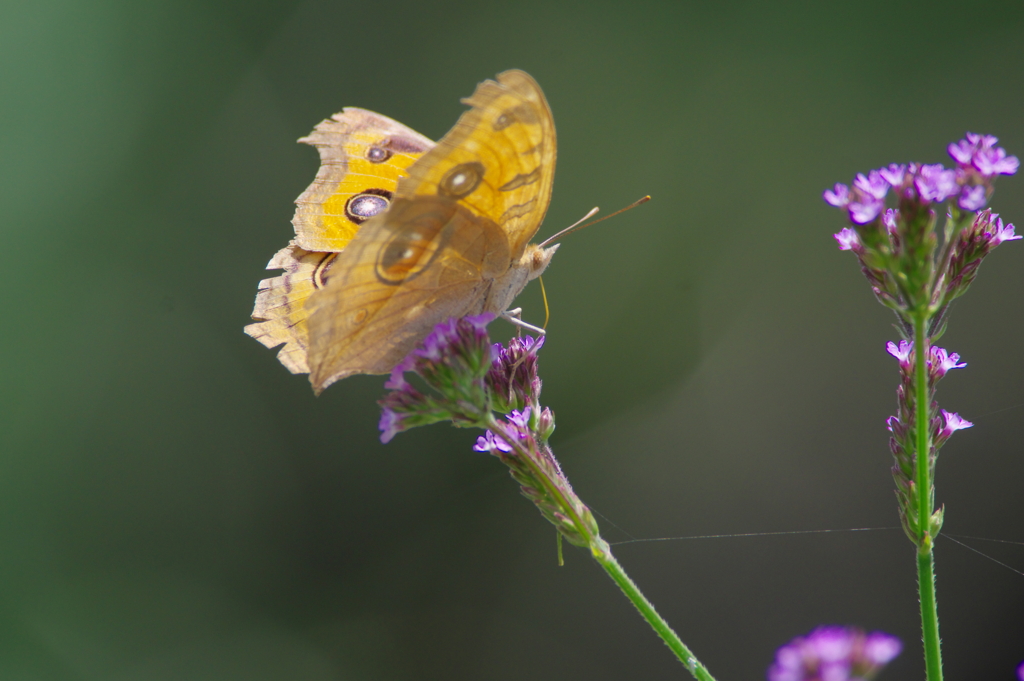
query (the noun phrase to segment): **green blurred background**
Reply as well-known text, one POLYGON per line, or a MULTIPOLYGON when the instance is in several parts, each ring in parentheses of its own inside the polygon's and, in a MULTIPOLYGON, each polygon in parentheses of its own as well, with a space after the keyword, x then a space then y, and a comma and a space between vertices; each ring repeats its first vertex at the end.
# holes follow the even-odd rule
MULTIPOLYGON (((270 352, 242 333, 265 262, 290 239, 293 201, 317 171, 316 152, 293 141, 344 105, 377 110, 437 139, 453 124, 477 82, 507 68, 524 68, 542 84, 555 114, 560 150, 553 202, 541 236, 567 225, 597 203, 607 212, 649 193, 651 204, 567 239, 545 278, 553 315, 542 363, 546 400, 560 417, 553 445, 580 496, 599 512, 607 539, 897 526, 884 419, 895 409, 896 362, 884 353, 893 317, 873 300, 853 258, 835 249, 842 216, 819 198, 824 187, 891 161, 946 162, 945 145, 969 130, 997 134, 1010 153, 1024 153, 1024 6, 1019 2, 942 3, 436 2, 9 0, 0 8, 0 189, 7 302, 0 369, 0 678, 20 680, 676 679, 688 676, 584 551, 569 548, 564 568, 556 566, 555 535, 494 459, 469 451, 475 434, 441 426, 405 433, 383 447, 376 429, 381 377, 349 378, 315 399, 304 377, 288 375, 270 352)), ((822 623, 855 624, 900 635, 907 651, 882 678, 923 679, 913 553, 900 530, 635 543, 616 549, 622 563, 719 680, 762 678, 776 647, 822 623)), ((1024 542, 1024 308, 1024 243, 998 250, 955 312, 943 343, 971 365, 942 382, 940 402, 977 423, 944 448, 937 479, 948 533, 1024 542)), ((941 539, 936 562, 947 678, 1006 679, 1024 654, 1024 576, 941 539)), ((1024 184, 1016 177, 1001 179, 993 206, 1011 221, 1024 222, 1024 184)), ((1024 546, 968 541, 994 558, 1024 571, 1024 546)), ((520 299, 532 321, 544 316, 533 285, 520 299)))

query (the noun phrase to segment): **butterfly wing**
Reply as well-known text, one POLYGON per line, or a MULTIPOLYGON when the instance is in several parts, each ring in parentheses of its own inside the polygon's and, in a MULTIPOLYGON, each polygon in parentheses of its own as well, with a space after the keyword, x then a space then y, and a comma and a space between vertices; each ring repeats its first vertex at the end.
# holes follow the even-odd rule
POLYGON ((396 189, 398 180, 412 164, 435 144, 429 139, 390 118, 363 109, 348 108, 317 125, 310 135, 298 140, 317 147, 322 162, 315 181, 296 199, 297 207, 293 222, 298 237, 276 254, 267 265, 268 270, 283 269, 284 274, 260 281, 252 316, 256 323, 245 326, 245 332, 268 347, 284 346, 278 354, 279 361, 293 373, 308 373, 307 355, 308 341, 306 299, 325 285, 338 252, 346 246, 365 221, 388 207, 396 189))
MULTIPOLYGON (((334 381, 356 373, 387 373, 438 323, 446 318, 491 310, 490 287, 522 258, 527 242, 537 231, 550 201, 555 161, 556 140, 552 115, 540 88, 530 76, 520 71, 509 71, 481 84, 465 103, 472 105, 445 137, 409 169, 409 175, 400 181, 390 210, 366 222, 347 249, 337 257, 329 285, 308 299, 310 340, 309 351, 310 380, 318 393, 334 381)), ((492 303, 504 309, 504 300, 492 303)))
POLYGON ((345 247, 366 220, 386 208, 395 191, 398 180, 416 160, 435 145, 430 139, 387 117, 367 110, 349 107, 317 125, 312 133, 298 141, 317 147, 322 163, 314 181, 296 200, 297 206, 293 221, 298 246, 310 251, 340 251, 345 247))

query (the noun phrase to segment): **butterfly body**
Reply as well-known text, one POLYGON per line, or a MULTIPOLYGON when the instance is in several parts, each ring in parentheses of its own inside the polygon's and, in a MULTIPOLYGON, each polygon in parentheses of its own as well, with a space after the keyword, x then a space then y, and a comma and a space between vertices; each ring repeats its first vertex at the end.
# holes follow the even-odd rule
POLYGON ((327 120, 306 140, 319 146, 322 165, 316 181, 297 201, 296 241, 269 263, 287 270, 284 276, 262 282, 253 316, 262 323, 248 326, 246 331, 269 346, 286 343, 278 357, 294 372, 308 371, 316 393, 352 373, 388 373, 435 325, 450 317, 506 310, 529 281, 544 272, 555 250, 528 243, 541 224, 550 200, 555 160, 555 132, 550 110, 537 83, 522 71, 509 71, 481 84, 466 102, 472 106, 437 145, 392 120, 363 110, 349 110, 332 118, 348 127, 340 132, 331 131, 327 120), (386 168, 397 176, 373 177, 374 168, 386 168), (366 120, 341 121, 352 111, 366 120))

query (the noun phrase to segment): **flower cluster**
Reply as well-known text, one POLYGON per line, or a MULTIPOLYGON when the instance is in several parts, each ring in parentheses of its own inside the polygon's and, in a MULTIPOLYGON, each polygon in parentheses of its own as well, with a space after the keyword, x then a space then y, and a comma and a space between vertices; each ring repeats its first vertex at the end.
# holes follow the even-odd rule
POLYGON ((494 359, 486 380, 492 389, 495 402, 494 408, 498 411, 507 412, 517 409, 521 410, 539 404, 541 384, 537 371, 537 356, 545 341, 543 336, 535 340, 528 336, 512 338, 506 348, 500 344, 493 345, 494 359))
POLYGON ((840 183, 823 193, 826 202, 845 211, 851 224, 834 235, 840 249, 855 254, 876 298, 896 313, 904 340, 888 344, 888 350, 900 363, 901 381, 897 390, 898 412, 886 421, 891 434, 890 445, 895 461, 893 469, 903 526, 910 539, 924 549, 942 526, 942 509, 934 510, 934 465, 938 450, 955 431, 973 425, 957 414, 940 409, 934 400, 936 384, 949 370, 963 367, 958 356, 932 344, 944 333, 951 302, 965 293, 976 276, 982 260, 1001 243, 1021 238, 991 210, 981 210, 991 197, 996 176, 1016 173, 1020 162, 997 145, 996 137, 971 133, 947 148, 957 167, 948 169, 939 164, 894 164, 858 175, 850 187, 840 183), (917 385, 912 337, 924 353, 924 385, 917 385), (949 201, 946 225, 939 236, 934 204, 949 201), (895 207, 885 205, 892 189, 895 207))
POLYGON ((489 412, 488 390, 485 379, 494 360, 495 351, 489 340, 485 327, 495 316, 489 313, 460 319, 453 318, 436 326, 420 345, 394 368, 385 387, 391 390, 380 402, 382 413, 380 423, 381 441, 387 443, 399 432, 415 427, 450 420, 457 425, 468 426, 478 425, 489 412), (405 378, 407 372, 418 374, 427 385, 434 389, 434 393, 423 393, 405 378))
MULTIPOLYGON (((923 529, 927 529, 928 536, 935 537, 941 528, 943 517, 943 509, 936 510, 927 521, 927 528, 922 528, 918 510, 918 487, 915 479, 916 463, 915 419, 917 406, 914 399, 916 394, 915 357, 913 344, 904 339, 898 343, 888 342, 886 351, 899 361, 901 379, 897 392, 898 413, 887 420, 887 426, 891 433, 890 446, 895 462, 892 471, 895 482, 902 526, 912 542, 919 543, 923 529)), ((937 346, 930 346, 926 358, 927 393, 929 397, 928 420, 930 427, 929 471, 933 479, 935 462, 939 450, 956 430, 968 428, 974 425, 955 413, 940 409, 933 399, 937 383, 949 370, 967 367, 965 363, 960 363, 960 356, 937 346)))
POLYGON ((522 411, 513 410, 501 424, 501 429, 511 439, 507 440, 488 429, 483 436, 479 436, 473 450, 499 455, 506 454, 515 454, 520 447, 515 446, 517 442, 525 449, 537 449, 536 444, 544 445, 554 429, 554 413, 547 407, 537 410, 531 406, 522 411))
POLYGON ((389 442, 397 433, 413 427, 449 420, 456 426, 485 428, 474 447, 476 451, 490 453, 507 465, 522 491, 567 540, 576 545, 587 546, 600 536, 591 512, 576 496, 547 443, 555 427, 553 411, 540 405, 541 381, 538 374, 538 353, 545 339, 514 338, 505 346, 490 343, 486 329, 493 316, 489 315, 452 319, 437 326, 418 348, 397 365, 385 386, 391 390, 380 402, 382 409, 380 426, 382 442, 389 442), (425 384, 428 390, 419 390, 409 379, 425 384), (503 418, 496 418, 494 411, 506 414, 503 418))
POLYGON ((977 214, 989 201, 996 176, 1014 174, 1020 165, 1016 156, 1008 156, 995 137, 968 133, 966 138, 947 147, 957 166, 948 170, 940 164, 894 164, 858 175, 850 187, 841 183, 824 192, 824 201, 845 211, 852 225, 834 234, 840 249, 855 253, 878 301, 895 311, 909 334, 911 312, 927 311, 935 317, 928 334, 936 338, 942 332, 947 306, 968 289, 984 257, 1000 244, 1017 238, 1012 224, 1006 224, 988 209, 977 214), (935 205, 951 199, 941 246, 935 230, 935 205), (891 189, 895 198, 896 208, 885 207, 891 189))
POLYGON ((993 249, 1004 242, 1021 239, 1021 235, 1015 235, 1015 228, 1011 223, 1004 224, 1001 218, 988 209, 978 214, 969 227, 961 231, 949 253, 945 269, 940 274, 940 287, 943 297, 938 304, 943 307, 956 298, 965 293, 977 274, 981 262, 993 249))
POLYGON ((833 626, 818 628, 805 637, 798 637, 777 651, 774 664, 769 668, 767 675, 768 681, 865 681, 874 677, 879 670, 900 654, 902 645, 898 638, 879 632, 868 634, 855 628, 833 626))
POLYGON ((969 211, 979 210, 986 205, 993 191, 992 184, 995 176, 1015 174, 1019 166, 1017 157, 1007 155, 1005 149, 995 146, 998 138, 968 132, 965 139, 948 145, 948 152, 957 164, 956 169, 946 169, 942 164, 891 164, 887 167, 869 171, 868 175, 858 174, 851 187, 840 183, 823 193, 825 200, 832 205, 846 210, 852 223, 858 225, 865 225, 875 220, 883 211, 888 192, 891 187, 899 201, 916 201, 924 204, 941 202, 956 196, 959 208, 969 211))

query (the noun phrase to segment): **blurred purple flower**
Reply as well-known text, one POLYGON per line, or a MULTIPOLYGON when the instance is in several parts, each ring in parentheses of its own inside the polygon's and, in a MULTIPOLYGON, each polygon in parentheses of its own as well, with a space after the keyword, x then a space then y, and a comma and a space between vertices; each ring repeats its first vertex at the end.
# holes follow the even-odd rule
POLYGON ((1008 156, 1004 148, 995 146, 998 141, 996 137, 989 135, 980 135, 968 132, 965 139, 950 144, 947 149, 950 155, 963 168, 972 168, 987 179, 1000 174, 1010 175, 1015 174, 1019 167, 1019 160, 1014 156, 1008 156))
POLYGON ((980 210, 987 203, 986 190, 982 184, 975 186, 964 186, 959 199, 958 204, 961 209, 972 211, 980 210))
POLYGON ((1024 681, 1024 660, 1022 660, 1017 667, 1016 671, 1019 681, 1024 681))
POLYGON ((998 138, 991 135, 984 135, 968 132, 966 134, 967 139, 970 143, 980 147, 990 147, 994 145, 998 142, 998 138))
POLYGON ((864 645, 864 653, 866 658, 874 664, 881 666, 887 664, 898 656, 902 649, 902 643, 897 638, 881 632, 873 632, 867 636, 864 645))
POLYGON ((380 439, 382 443, 388 443, 397 433, 402 431, 402 416, 389 408, 385 407, 382 410, 379 426, 381 433, 380 439))
POLYGON ((952 170, 946 170, 941 164, 921 165, 914 182, 917 189, 922 199, 932 202, 941 202, 960 191, 956 181, 956 172, 952 170))
POLYGON ((961 165, 970 165, 973 156, 975 145, 965 139, 958 142, 949 144, 947 150, 950 156, 961 165))
POLYGON ((887 209, 883 217, 883 223, 887 228, 891 236, 896 236, 898 225, 897 221, 898 211, 894 209, 887 209))
POLYGON ((862 174, 858 174, 853 183, 854 187, 867 195, 879 200, 884 200, 888 192, 890 185, 878 170, 870 170, 868 176, 862 174))
POLYGON ((832 206, 840 208, 845 208, 850 199, 850 194, 849 189, 846 184, 836 183, 833 190, 826 190, 823 194, 824 200, 832 206))
POLYGON ((906 172, 906 165, 889 164, 888 168, 879 169, 878 174, 893 187, 899 187, 903 183, 906 172))
POLYGON ((861 196, 859 201, 852 201, 848 204, 849 216, 852 222, 858 225, 865 225, 874 221, 885 206, 884 200, 875 198, 869 195, 861 196))
POLYGON ((769 668, 767 676, 769 681, 857 681, 871 678, 884 666, 900 653, 902 645, 897 638, 878 632, 867 635, 856 627, 819 627, 805 637, 797 637, 777 651, 774 664, 769 668))
POLYGON ((1019 166, 1019 160, 1014 156, 1007 156, 1005 150, 1001 148, 981 148, 975 154, 973 160, 974 167, 984 176, 994 176, 998 174, 1010 175, 1015 174, 1019 166))
POLYGON ((839 245, 839 250, 856 250, 860 245, 860 240, 855 230, 848 228, 844 228, 833 236, 837 241, 839 245))
POLYGON ((384 388, 392 390, 407 390, 412 387, 405 378, 405 372, 414 370, 415 357, 411 354, 407 356, 393 368, 388 380, 384 384, 384 388))

